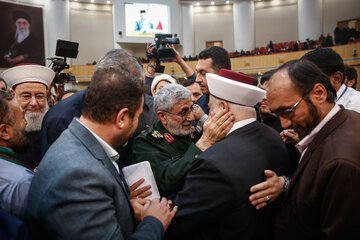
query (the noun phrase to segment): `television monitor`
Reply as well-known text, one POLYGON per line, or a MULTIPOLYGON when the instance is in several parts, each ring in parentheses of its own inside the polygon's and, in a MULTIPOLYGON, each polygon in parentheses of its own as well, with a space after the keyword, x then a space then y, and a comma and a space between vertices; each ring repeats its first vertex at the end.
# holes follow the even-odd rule
POLYGON ((170 21, 169 14, 170 10, 168 5, 155 3, 139 3, 125 2, 125 15, 126 37, 149 37, 154 38, 156 33, 160 33, 167 34, 171 33, 170 30, 170 21))

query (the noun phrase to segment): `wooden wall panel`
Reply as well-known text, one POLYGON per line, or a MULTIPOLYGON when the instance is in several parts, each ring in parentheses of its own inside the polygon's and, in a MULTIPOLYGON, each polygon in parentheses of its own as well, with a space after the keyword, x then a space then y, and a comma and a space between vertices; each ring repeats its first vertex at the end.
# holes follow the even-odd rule
MULTIPOLYGON (((253 56, 249 57, 233 58, 231 59, 232 69, 235 71, 240 71, 248 74, 252 74, 260 72, 265 72, 269 70, 277 67, 286 62, 290 60, 297 59, 301 58, 307 51, 300 51, 298 52, 278 53, 269 55, 253 56)), ((356 66, 360 66, 360 42, 345 45, 332 47, 333 49, 341 55, 344 60, 345 64, 356 66), (354 51, 356 50, 357 56, 353 56, 354 51)), ((73 65, 69 70, 70 73, 76 76, 78 81, 90 81, 92 75, 94 70, 94 65, 86 66, 79 66, 73 65)), ((184 75, 179 65, 173 62, 162 63, 165 67, 165 73, 173 75, 177 77, 183 77, 184 75)), ((195 67, 198 61, 189 61, 187 62, 195 71, 195 67)), ((146 70, 147 64, 144 64, 144 70, 146 70)))

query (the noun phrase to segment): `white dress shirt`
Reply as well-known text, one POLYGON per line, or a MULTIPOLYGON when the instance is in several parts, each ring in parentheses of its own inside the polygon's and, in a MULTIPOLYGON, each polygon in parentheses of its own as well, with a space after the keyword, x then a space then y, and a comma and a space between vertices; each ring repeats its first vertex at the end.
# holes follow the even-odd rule
POLYGON ((360 92, 359 92, 352 88, 348 87, 344 84, 342 84, 342 85, 338 91, 337 92, 337 99, 336 103, 344 106, 344 108, 349 110, 353 110, 360 113, 360 92))

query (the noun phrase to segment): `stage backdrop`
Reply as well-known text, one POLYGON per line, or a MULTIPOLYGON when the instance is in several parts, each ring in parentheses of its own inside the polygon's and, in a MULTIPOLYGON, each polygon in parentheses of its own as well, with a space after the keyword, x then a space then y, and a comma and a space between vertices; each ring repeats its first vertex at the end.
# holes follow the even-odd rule
POLYGON ((34 63, 43 65, 45 64, 44 57, 44 41, 43 18, 43 9, 39 7, 32 7, 23 5, 1 2, 0 3, 0 68, 6 68, 25 63, 34 63), (17 19, 22 21, 19 21, 18 28, 15 22, 17 19), (26 20, 29 24, 29 27, 24 26, 24 21, 26 26, 26 20), (21 34, 16 34, 17 30, 21 34), (21 35, 22 33, 22 37, 18 37, 21 35))

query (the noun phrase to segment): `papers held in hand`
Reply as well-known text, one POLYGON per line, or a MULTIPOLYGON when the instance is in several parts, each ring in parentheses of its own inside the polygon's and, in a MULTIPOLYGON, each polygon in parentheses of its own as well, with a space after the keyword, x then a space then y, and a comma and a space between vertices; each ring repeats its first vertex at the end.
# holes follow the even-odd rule
POLYGON ((156 183, 151 167, 150 163, 148 161, 144 161, 136 164, 125 167, 122 170, 125 177, 126 183, 130 186, 140 179, 143 178, 146 180, 138 187, 143 187, 147 185, 150 185, 152 194, 144 199, 146 199, 151 200, 155 198, 160 198, 160 196, 156 183))

